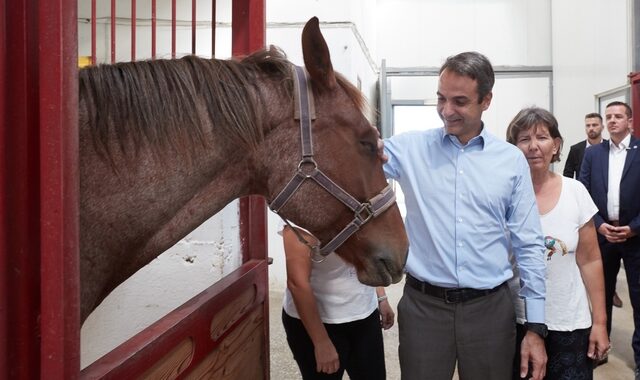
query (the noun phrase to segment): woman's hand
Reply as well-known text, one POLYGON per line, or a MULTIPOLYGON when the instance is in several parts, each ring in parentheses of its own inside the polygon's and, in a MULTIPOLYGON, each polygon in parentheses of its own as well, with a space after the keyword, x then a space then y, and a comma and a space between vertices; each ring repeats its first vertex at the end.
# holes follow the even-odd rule
POLYGON ((589 346, 587 356, 594 360, 600 360, 604 358, 609 352, 611 347, 609 339, 607 333, 605 324, 594 324, 591 329, 589 340, 589 346))
POLYGON ((318 372, 330 374, 334 373, 338 370, 340 366, 339 357, 334 345, 329 338, 325 341, 323 340, 322 342, 314 346, 314 350, 317 367, 318 372))

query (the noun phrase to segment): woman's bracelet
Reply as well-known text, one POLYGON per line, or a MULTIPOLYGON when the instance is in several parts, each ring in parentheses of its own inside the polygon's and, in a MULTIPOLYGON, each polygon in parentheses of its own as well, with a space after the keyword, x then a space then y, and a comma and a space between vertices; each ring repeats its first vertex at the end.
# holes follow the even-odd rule
POLYGON ((387 298, 387 295, 384 295, 380 296, 377 298, 378 302, 379 303, 385 300, 387 300, 388 296, 387 298))

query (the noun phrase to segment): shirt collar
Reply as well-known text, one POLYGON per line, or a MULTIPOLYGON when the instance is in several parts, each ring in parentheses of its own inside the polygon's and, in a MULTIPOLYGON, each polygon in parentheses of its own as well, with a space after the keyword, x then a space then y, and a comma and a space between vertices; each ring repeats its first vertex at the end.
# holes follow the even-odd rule
MULTIPOLYGON (((487 140, 491 137, 486 128, 484 128, 484 123, 482 122, 480 134, 476 136, 471 139, 464 147, 467 147, 479 144, 481 150, 484 149, 485 144, 487 140)), ((447 137, 456 147, 462 148, 463 146, 457 137, 451 134, 447 134, 445 129, 443 126, 441 129, 441 138, 443 143, 447 137)))
POLYGON ((620 143, 618 147, 616 147, 612 140, 609 140, 609 143, 610 149, 614 149, 619 150, 628 149, 630 144, 631 136, 630 132, 620 143))

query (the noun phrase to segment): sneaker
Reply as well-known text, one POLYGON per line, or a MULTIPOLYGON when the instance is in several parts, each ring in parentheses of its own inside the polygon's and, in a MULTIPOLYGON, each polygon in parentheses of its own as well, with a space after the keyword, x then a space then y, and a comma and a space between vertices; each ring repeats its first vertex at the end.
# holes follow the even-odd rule
POLYGON ((623 303, 616 292, 613 297, 613 306, 620 308, 624 307, 623 306, 623 303))

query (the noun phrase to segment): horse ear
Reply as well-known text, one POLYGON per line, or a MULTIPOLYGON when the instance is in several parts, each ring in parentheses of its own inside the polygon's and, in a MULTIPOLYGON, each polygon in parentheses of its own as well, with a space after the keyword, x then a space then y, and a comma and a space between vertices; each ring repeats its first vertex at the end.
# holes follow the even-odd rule
POLYGON ((303 54, 305 66, 312 79, 315 84, 327 89, 332 89, 336 87, 337 83, 334 71, 332 65, 328 48, 325 40, 321 33, 319 26, 319 22, 317 17, 312 17, 306 24, 302 32, 302 42, 303 54))

